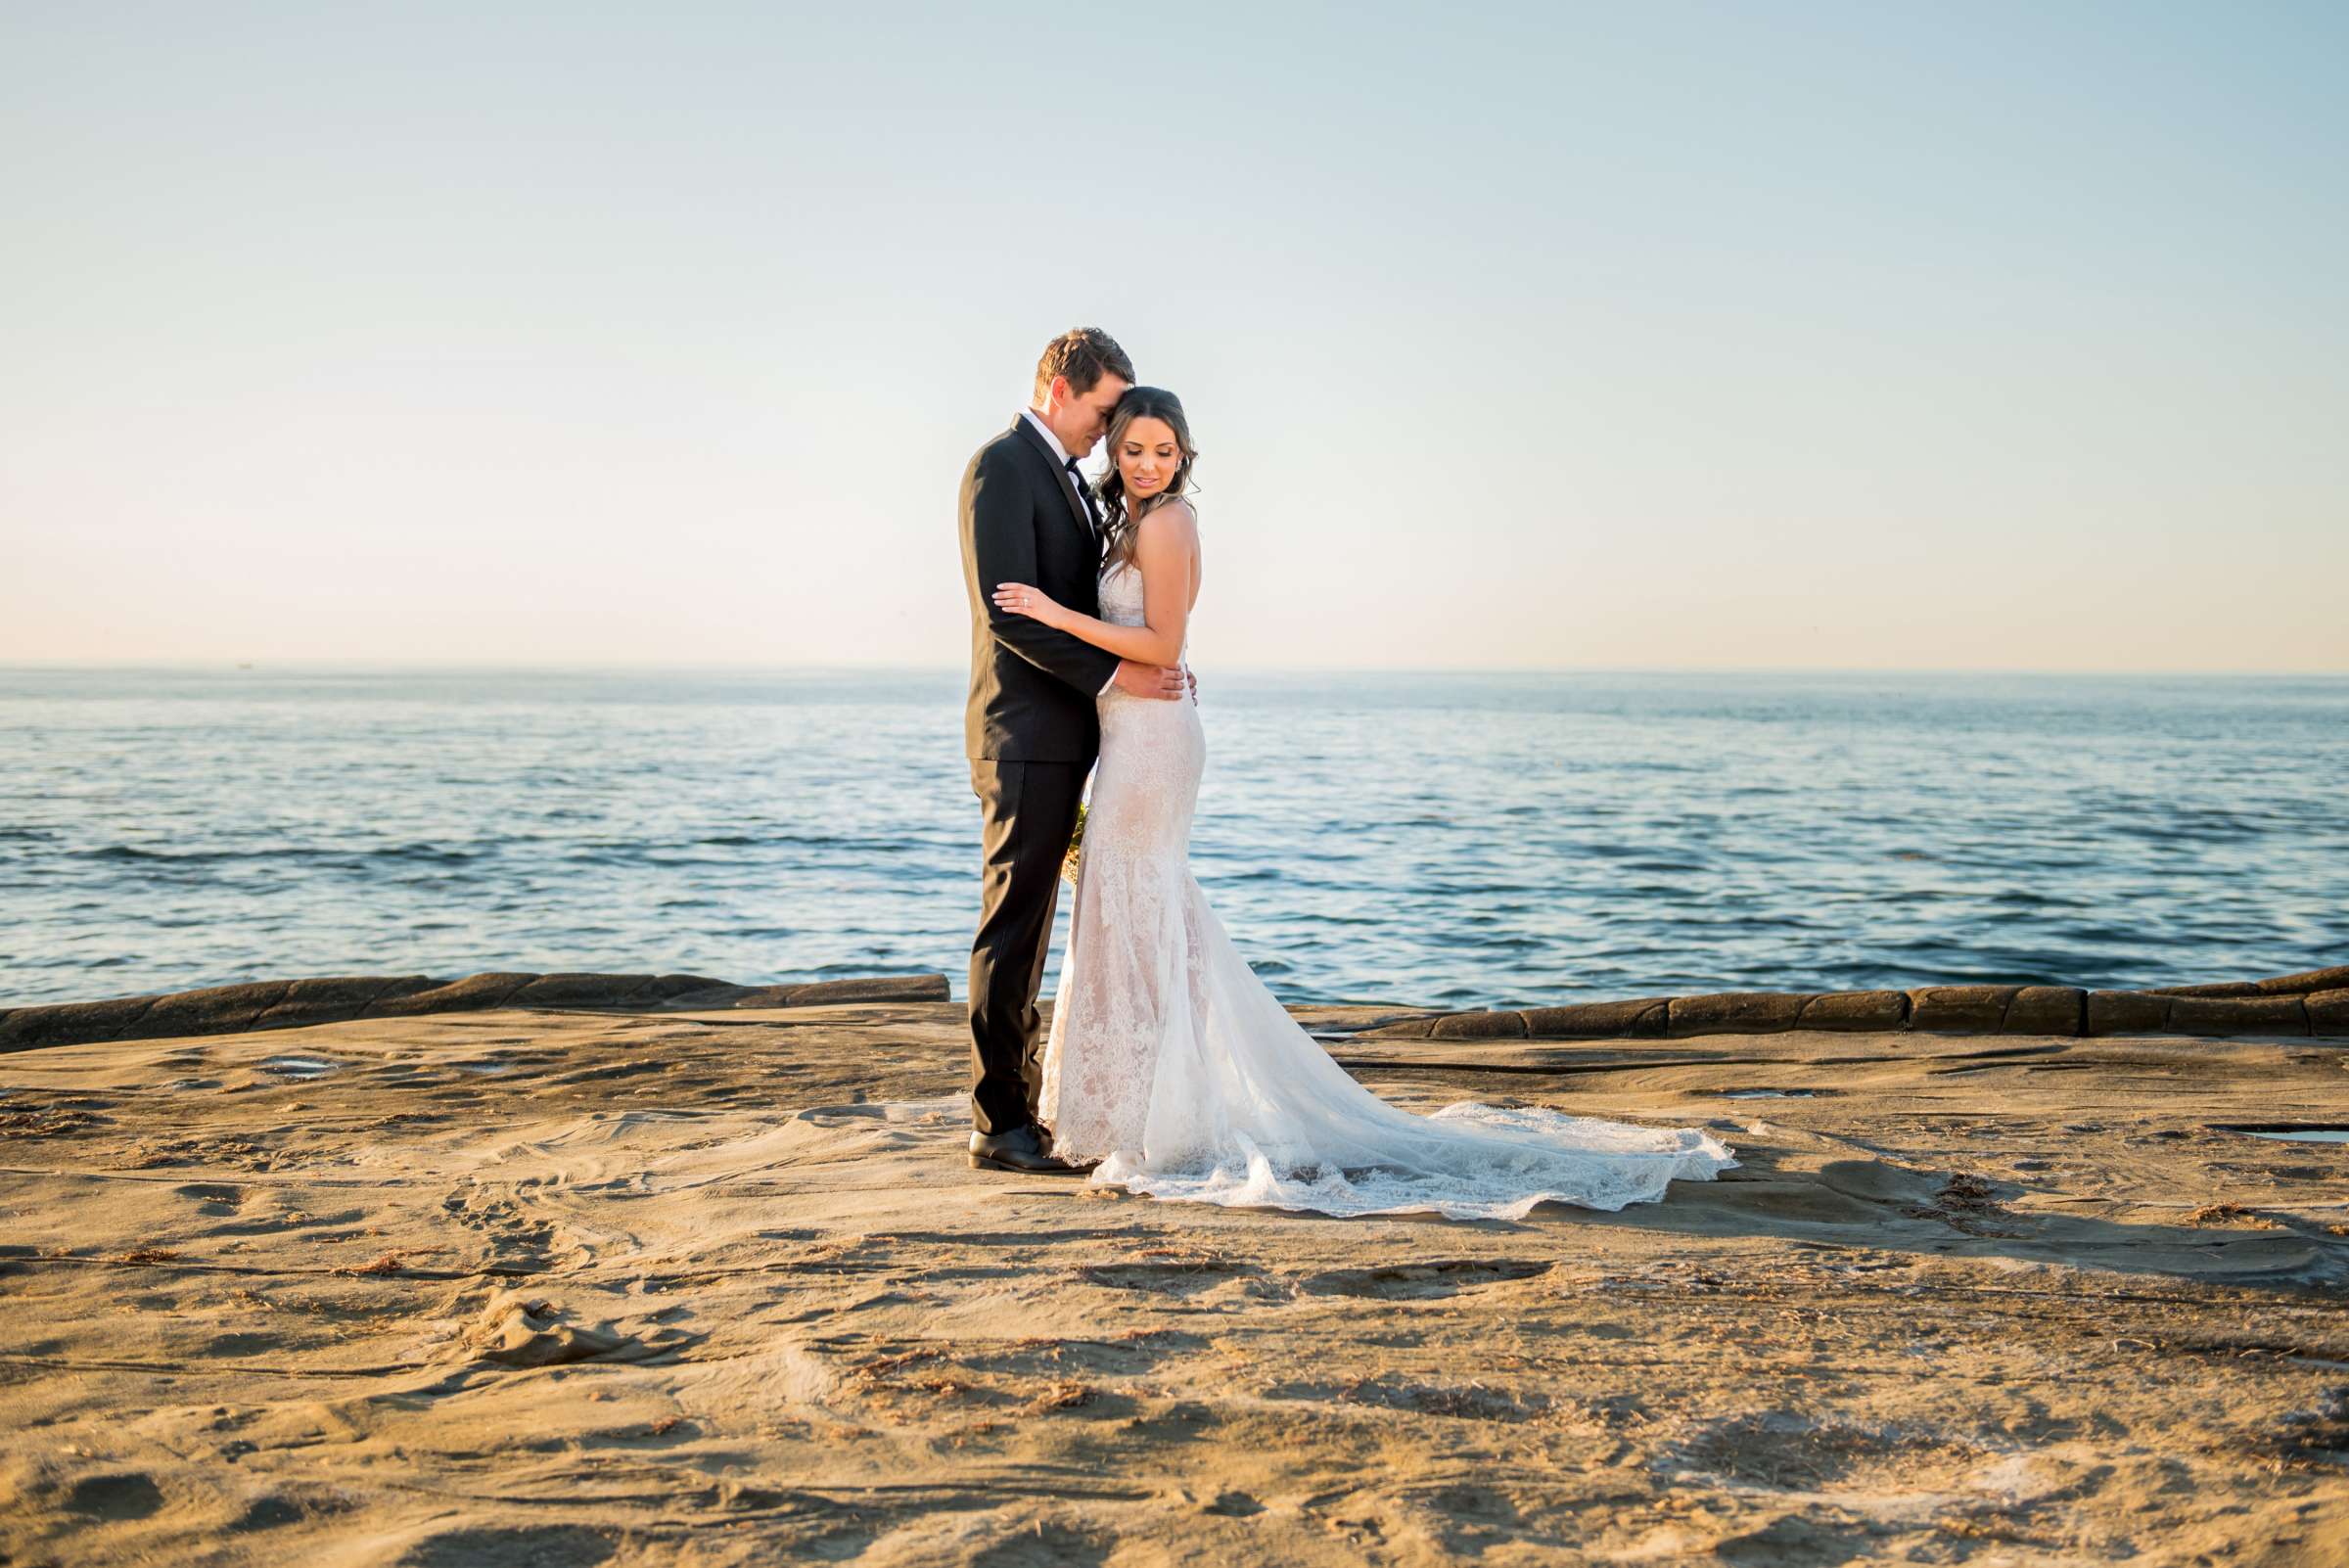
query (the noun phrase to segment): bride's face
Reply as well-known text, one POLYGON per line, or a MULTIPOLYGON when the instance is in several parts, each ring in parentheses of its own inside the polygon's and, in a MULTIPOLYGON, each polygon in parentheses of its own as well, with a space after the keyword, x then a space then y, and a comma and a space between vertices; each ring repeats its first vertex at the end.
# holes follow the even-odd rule
POLYGON ((1134 419, 1126 429, 1111 456, 1118 466, 1127 494, 1138 501, 1160 492, 1172 482, 1182 461, 1180 446, 1173 428, 1166 422, 1149 416, 1134 419))

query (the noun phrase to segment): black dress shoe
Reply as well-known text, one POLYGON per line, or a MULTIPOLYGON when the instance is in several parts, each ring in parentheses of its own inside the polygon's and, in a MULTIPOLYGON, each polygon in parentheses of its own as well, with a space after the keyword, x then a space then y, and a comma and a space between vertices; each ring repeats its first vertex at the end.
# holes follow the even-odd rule
POLYGON ((1081 1175, 1092 1168, 1064 1161, 1050 1153, 1040 1129, 1033 1123, 990 1135, 974 1130, 969 1146, 972 1167, 1042 1175, 1081 1175))

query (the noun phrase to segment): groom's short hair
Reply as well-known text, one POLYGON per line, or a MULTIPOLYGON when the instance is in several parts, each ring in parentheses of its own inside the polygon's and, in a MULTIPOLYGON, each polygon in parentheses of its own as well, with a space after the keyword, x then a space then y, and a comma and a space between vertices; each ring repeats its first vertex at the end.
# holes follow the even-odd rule
POLYGON ((1067 378, 1072 394, 1082 395, 1091 391, 1105 374, 1113 374, 1130 385, 1136 378, 1131 362, 1114 339, 1097 327, 1071 329, 1046 345, 1037 364, 1034 393, 1040 398, 1056 378, 1067 378))

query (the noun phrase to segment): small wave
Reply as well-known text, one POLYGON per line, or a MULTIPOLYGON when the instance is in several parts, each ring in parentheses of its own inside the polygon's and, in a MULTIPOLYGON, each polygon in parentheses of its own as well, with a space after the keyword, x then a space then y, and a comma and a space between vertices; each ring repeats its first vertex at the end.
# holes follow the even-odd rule
POLYGON ((496 851, 485 848, 470 848, 426 844, 414 844, 401 847, 361 852, 365 857, 398 860, 415 860, 438 863, 466 863, 491 856, 496 851))
POLYGON ((197 864, 236 860, 304 862, 352 866, 369 861, 461 864, 484 857, 485 852, 433 844, 411 844, 372 849, 350 846, 279 846, 262 849, 203 849, 158 850, 129 845, 111 845, 96 849, 71 852, 71 857, 109 861, 197 864))
POLYGON ((2142 821, 2133 823, 2114 824, 2111 829, 2116 837, 2129 838, 2159 845, 2184 845, 2232 842, 2265 836, 2271 829, 2234 821, 2181 822, 2170 825, 2142 821))
POLYGON ((249 857, 246 852, 214 851, 152 851, 124 845, 114 845, 98 849, 70 852, 70 857, 114 861, 199 862, 249 857))

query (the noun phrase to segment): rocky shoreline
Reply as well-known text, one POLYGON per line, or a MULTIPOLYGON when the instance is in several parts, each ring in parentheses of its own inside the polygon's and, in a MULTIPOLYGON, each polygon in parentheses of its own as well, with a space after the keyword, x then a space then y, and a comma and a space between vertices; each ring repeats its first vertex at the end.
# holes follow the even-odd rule
POLYGON ((764 1008, 860 1002, 946 1000, 945 976, 863 977, 785 985, 742 986, 696 975, 487 972, 452 981, 421 976, 318 978, 259 982, 81 1003, 43 1004, 0 1010, 0 1053, 46 1046, 231 1034, 354 1021, 508 1008, 576 1008, 679 1011, 744 1007, 764 1008))
POLYGON ((2208 1037, 2349 1037, 2349 965, 2277 977, 2137 992, 2048 986, 1950 986, 1830 993, 1734 992, 1621 1000, 1509 1011, 1463 1011, 1390 1022, 1372 1032, 1396 1038, 1450 1039, 1503 1038, 1645 1038, 1798 1031, 2048 1036, 2069 1038, 2174 1034, 2208 1037))
MULTIPOLYGON (((2214 1038, 2349 1038, 2349 964, 2271 978, 2135 992, 2061 987, 1960 985, 1832 993, 1732 992, 1633 998, 1514 1010, 1431 1011, 1397 1004, 1357 1026, 1371 1037, 1448 1040, 1654 1038, 1806 1031, 2076 1038, 2163 1035, 2214 1038)), ((947 1000, 944 975, 853 978, 752 987, 690 974, 488 972, 451 981, 421 976, 333 977, 249 983, 154 995, 0 1009, 0 1053, 49 1046, 229 1034, 376 1019, 509 1008, 674 1012, 947 1000)))

